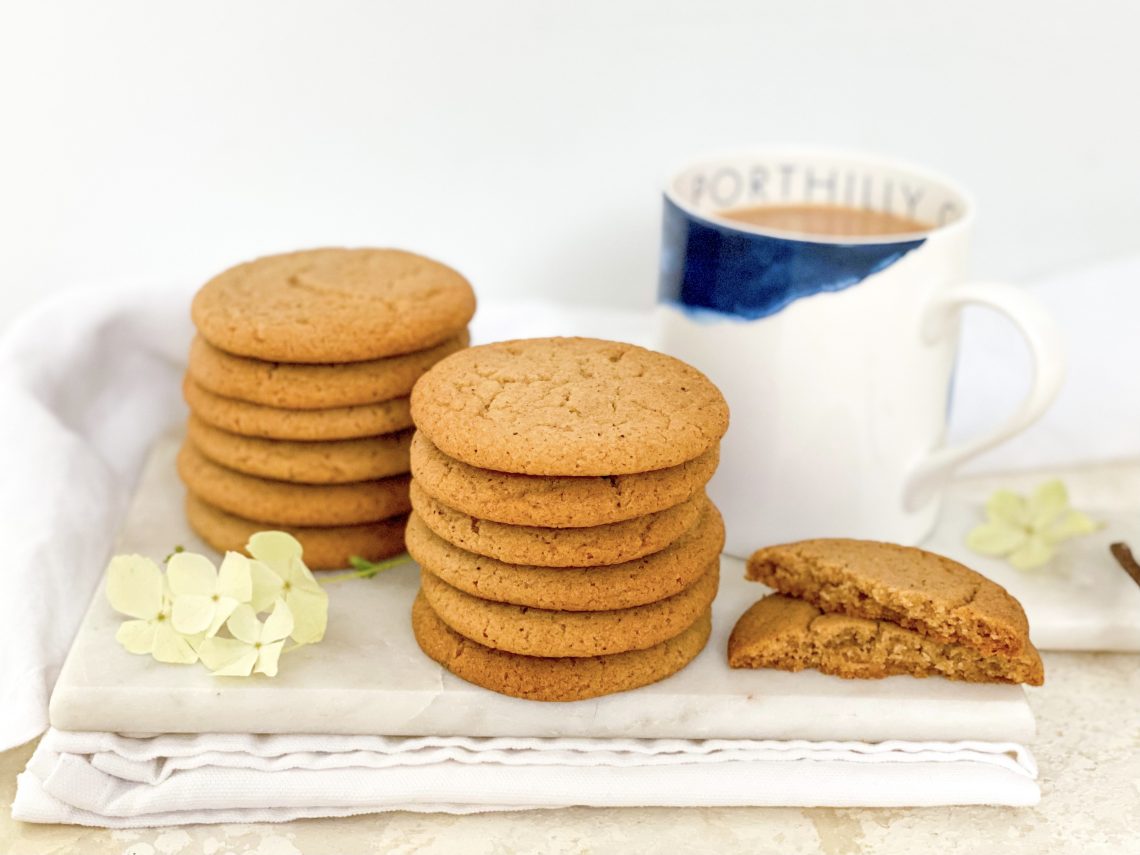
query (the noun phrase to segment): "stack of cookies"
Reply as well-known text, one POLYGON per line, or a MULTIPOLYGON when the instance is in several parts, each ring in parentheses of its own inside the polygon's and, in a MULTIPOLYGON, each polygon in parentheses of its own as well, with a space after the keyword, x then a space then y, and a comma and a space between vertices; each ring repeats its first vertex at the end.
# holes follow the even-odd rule
POLYGON ((467 349, 440 362, 418 382, 411 397, 416 430, 411 449, 413 511, 408 522, 407 549, 421 566, 421 590, 413 606, 412 625, 422 651, 459 677, 501 693, 534 700, 569 701, 622 691, 663 679, 684 667, 702 650, 710 633, 710 606, 717 590, 723 522, 703 491, 717 465, 719 442, 728 425, 728 409, 719 391, 700 372, 672 358, 628 344, 586 339, 533 339, 467 349))
POLYGON ((183 393, 192 413, 177 468, 189 491, 186 508, 191 527, 217 550, 241 550, 252 533, 269 528, 289 531, 303 544, 307 564, 317 570, 345 567, 352 555, 374 561, 401 552, 409 500, 410 392, 416 381, 439 360, 465 347, 475 301, 469 283, 452 268, 402 250, 322 249, 268 257, 231 268, 204 285, 193 301, 192 316, 199 333, 192 345, 183 393))
POLYGON ((741 617, 730 637, 728 654, 732 668, 774 668, 793 671, 809 668, 845 678, 880 678, 893 675, 940 676, 961 681, 1042 684, 1045 676, 1040 656, 1029 640, 1029 625, 1020 603, 1001 586, 949 558, 915 548, 870 541, 825 538, 760 549, 750 557, 746 576, 778 591, 760 600, 741 617))

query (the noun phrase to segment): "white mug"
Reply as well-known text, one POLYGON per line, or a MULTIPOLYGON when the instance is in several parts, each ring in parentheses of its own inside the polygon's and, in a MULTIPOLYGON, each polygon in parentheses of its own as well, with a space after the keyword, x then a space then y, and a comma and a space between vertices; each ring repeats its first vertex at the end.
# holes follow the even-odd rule
POLYGON ((657 346, 703 370, 725 393, 732 419, 710 495, 726 517, 728 553, 743 557, 762 545, 808 538, 839 536, 917 543, 934 528, 944 485, 956 466, 1023 430, 1045 411, 1061 385, 1064 369, 1063 340, 1057 327, 1036 301, 1014 286, 966 278, 975 207, 967 194, 943 177, 898 162, 850 154, 795 148, 705 159, 685 167, 670 179, 665 190, 657 346), (962 307, 973 303, 1005 314, 1026 339, 1034 361, 1033 385, 1014 415, 987 435, 953 447, 944 443, 962 307), (893 213, 934 226, 912 234, 856 238, 793 234, 717 217, 728 208, 769 204, 840 204, 893 213))

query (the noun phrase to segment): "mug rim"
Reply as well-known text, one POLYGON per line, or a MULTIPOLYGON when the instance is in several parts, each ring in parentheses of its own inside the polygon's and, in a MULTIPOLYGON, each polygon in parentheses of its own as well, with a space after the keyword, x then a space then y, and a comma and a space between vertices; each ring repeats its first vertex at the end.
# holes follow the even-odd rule
POLYGON ((971 193, 954 180, 935 170, 898 158, 850 149, 810 145, 780 144, 722 151, 691 159, 669 172, 664 185, 664 198, 689 216, 713 227, 741 233, 812 243, 835 245, 854 245, 907 243, 935 236, 949 235, 969 227, 975 216, 975 201, 971 193), (823 235, 786 230, 714 217, 698 211, 675 193, 674 185, 683 173, 698 166, 748 158, 794 158, 807 156, 826 157, 856 161, 875 167, 895 169, 911 173, 928 182, 940 185, 961 200, 963 208, 962 214, 951 222, 918 231, 884 235, 853 236, 823 235))

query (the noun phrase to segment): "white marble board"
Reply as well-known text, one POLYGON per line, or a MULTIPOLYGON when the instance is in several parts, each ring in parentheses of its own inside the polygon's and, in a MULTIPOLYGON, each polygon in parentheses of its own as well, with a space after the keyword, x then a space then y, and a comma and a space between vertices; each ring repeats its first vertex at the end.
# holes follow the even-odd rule
MULTIPOLYGON (((369 580, 352 580, 331 585, 329 629, 324 642, 284 655, 278 678, 215 678, 199 666, 168 666, 123 651, 113 638, 118 619, 99 590, 85 618, 51 699, 50 722, 59 729, 144 733, 177 732, 352 733, 397 735, 548 736, 957 740, 966 739, 1030 741, 1035 726, 1021 687, 954 683, 941 679, 892 678, 879 681, 846 681, 812 672, 732 671, 724 657, 728 633, 739 614, 763 593, 760 586, 743 581, 741 562, 725 557, 722 567, 722 588, 714 606, 714 633, 706 650, 685 671, 656 685, 595 700, 552 704, 515 700, 473 686, 448 674, 420 652, 410 630, 409 609, 418 584, 418 570, 412 563, 369 580)), ((173 471, 177 440, 169 437, 157 446, 143 476, 117 549, 161 558, 176 544, 207 552, 186 527, 181 508, 184 493, 173 471)))

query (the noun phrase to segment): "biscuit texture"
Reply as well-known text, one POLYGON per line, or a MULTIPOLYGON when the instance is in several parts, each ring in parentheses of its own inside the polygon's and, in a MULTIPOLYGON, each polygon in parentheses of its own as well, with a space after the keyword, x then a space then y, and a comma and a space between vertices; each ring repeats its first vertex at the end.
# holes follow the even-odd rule
POLYGON ((349 566, 349 557, 357 555, 374 562, 404 552, 404 532, 407 516, 399 516, 373 523, 350 526, 318 527, 271 526, 229 514, 188 493, 186 502, 186 514, 191 527, 204 541, 219 552, 232 551, 244 552, 246 544, 252 534, 270 529, 287 531, 303 545, 305 563, 313 570, 343 569, 349 566))
POLYGON ((420 431, 412 439, 411 466, 413 476, 425 492, 450 507, 478 518, 507 524, 563 528, 592 526, 621 521, 666 509, 687 500, 705 486, 715 471, 719 457, 719 447, 715 447, 696 458, 674 467, 636 474, 612 476, 535 476, 506 473, 473 467, 445 455, 420 431))
POLYGON ((477 643, 451 630, 433 611, 421 591, 412 605, 412 627, 417 642, 425 654, 461 679, 499 693, 529 700, 557 702, 582 700, 633 689, 657 682, 679 671, 696 658, 707 642, 711 629, 711 620, 708 611, 682 633, 652 648, 602 656, 557 658, 523 656, 493 649, 477 643))
POLYGON ((216 395, 200 386, 187 376, 183 384, 183 396, 191 411, 201 420, 222 430, 241 435, 272 439, 307 441, 320 441, 368 437, 402 430, 411 426, 409 397, 397 398, 372 404, 316 410, 293 410, 271 407, 216 395))
POLYGON ((206 283, 194 297, 190 314, 201 336, 216 347, 240 356, 294 363, 328 363, 362 361, 413 352, 438 345, 464 328, 475 311, 475 297, 470 285, 457 271, 430 259, 401 250, 361 248, 322 248, 265 257, 230 268, 206 283))
POLYGON ((243 436, 220 430, 191 415, 187 428, 187 436, 202 454, 219 464, 243 473, 266 478, 297 483, 320 484, 336 484, 384 478, 409 472, 410 430, 368 438, 315 442, 275 440, 243 436))
POLYGON ((189 376, 202 388, 221 396, 283 409, 325 409, 369 404, 409 395, 416 381, 439 360, 467 346, 469 338, 465 329, 434 347, 402 355, 363 362, 332 364, 295 364, 251 359, 227 353, 212 346, 199 335, 191 343, 188 368, 189 376))
POLYGON ((513 526, 478 519, 450 508, 427 495, 413 478, 410 491, 413 508, 428 528, 444 540, 467 551, 491 557, 507 563, 554 567, 589 567, 627 562, 664 549, 695 525, 708 502, 703 492, 672 508, 623 522, 584 528, 561 529, 526 526, 513 526))
POLYGON ((590 568, 555 568, 510 564, 460 549, 435 535, 416 514, 410 515, 406 535, 407 550, 421 567, 453 587, 480 599, 541 609, 568 611, 599 611, 631 608, 671 597, 692 585, 719 556, 724 542, 724 526, 719 512, 709 502, 696 525, 663 550, 630 562, 590 568))
POLYGON ((451 629, 485 646, 522 655, 545 657, 573 657, 603 655, 649 648, 680 634, 708 610, 716 594, 719 580, 718 560, 708 565, 698 580, 681 592, 661 601, 625 609, 589 612, 544 610, 482 600, 454 588, 424 569, 421 574, 421 588, 432 609, 451 629))
POLYGON ((476 467, 520 474, 555 476, 605 476, 631 474, 676 466, 700 456, 716 446, 728 427, 728 408, 719 390, 702 373, 677 359, 628 344, 581 338, 551 338, 502 342, 463 350, 438 363, 417 384, 412 393, 412 413, 416 426, 446 455, 476 467))
POLYGON ((177 467, 180 477, 189 490, 206 502, 226 512, 265 524, 312 526, 351 525, 376 521, 407 513, 410 509, 409 476, 402 475, 380 480, 343 484, 317 485, 299 484, 265 479, 243 474, 218 465, 204 456, 189 442, 178 452, 177 467))
POLYGON ((1031 643, 1012 656, 983 653, 966 645, 941 643, 889 622, 825 613, 808 602, 773 593, 751 606, 737 622, 728 642, 728 663, 735 668, 772 668, 789 671, 812 669, 843 678, 881 678, 893 675, 938 676, 969 682, 1025 683, 1042 686, 1045 677, 1041 658, 1031 643))
POLYGON ((943 643, 968 645, 984 653, 1016 654, 1029 644, 1029 624, 1019 602, 1000 586, 980 574, 948 558, 916 548, 880 542, 842 539, 818 539, 770 547, 754 552, 747 564, 747 578, 761 582, 781 593, 805 599, 827 612, 895 623, 943 643))

